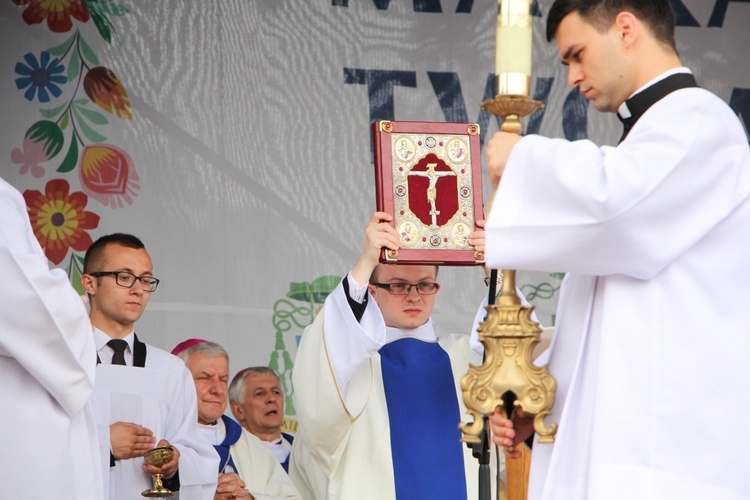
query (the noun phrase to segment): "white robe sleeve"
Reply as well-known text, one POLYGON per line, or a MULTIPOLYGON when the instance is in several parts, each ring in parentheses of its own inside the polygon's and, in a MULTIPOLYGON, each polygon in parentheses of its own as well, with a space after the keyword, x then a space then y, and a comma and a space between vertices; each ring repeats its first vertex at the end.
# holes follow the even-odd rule
POLYGON ((360 322, 354 315, 348 302, 342 283, 327 297, 324 307, 320 314, 324 316, 325 330, 325 347, 327 351, 329 361, 342 397, 346 397, 349 383, 352 377, 364 363, 385 344, 386 333, 385 322, 379 309, 371 297, 360 322))
POLYGON ((94 387, 96 356, 92 329, 83 303, 62 270, 49 270, 47 259, 34 235, 23 196, 0 178, 0 338, 0 372, 3 378, 0 396, 5 406, 0 422, 5 434, 0 451, 2 467, 2 497, 7 498, 24 498, 41 478, 49 485, 54 485, 54 493, 58 498, 95 499, 101 498, 103 488, 95 420, 90 400, 94 387), (39 461, 39 447, 31 443, 41 444, 44 456, 53 458, 39 461))
POLYGON ((385 342, 385 324, 375 302, 370 299, 361 321, 357 321, 347 301, 343 285, 339 285, 327 298, 323 309, 302 336, 295 360, 293 379, 295 390, 295 404, 300 421, 305 423, 295 441, 303 439, 307 450, 314 454, 315 459, 324 474, 329 477, 346 447, 352 424, 364 410, 370 397, 370 391, 346 391, 356 375, 369 379, 358 381, 357 387, 372 387, 372 370, 361 369, 385 342))
POLYGON ((19 194, 0 179, 0 274, 4 283, 0 288, 0 302, 2 309, 0 316, 0 355, 14 358, 41 384, 69 415, 75 415, 83 408, 93 392, 96 357, 91 326, 84 305, 61 269, 50 270, 47 260, 32 233, 25 205, 19 194))
POLYGON ((729 108, 714 96, 707 98, 703 89, 684 89, 668 96, 651 107, 625 141, 617 147, 599 147, 587 140, 573 142, 531 135, 524 138, 514 148, 500 183, 487 224, 487 254, 489 267, 581 273, 592 275, 622 274, 641 279, 651 278, 691 247, 724 218, 747 196, 748 172, 736 158, 748 155, 742 148, 744 133, 729 108), (715 119, 686 119, 686 113, 692 118, 714 115, 715 119), (736 136, 734 141, 727 141, 727 135, 736 136))
POLYGON ((326 476, 311 452, 299 438, 299 431, 293 443, 290 454, 289 471, 289 475, 300 494, 303 499, 311 499, 326 498, 329 484, 329 477, 326 476))

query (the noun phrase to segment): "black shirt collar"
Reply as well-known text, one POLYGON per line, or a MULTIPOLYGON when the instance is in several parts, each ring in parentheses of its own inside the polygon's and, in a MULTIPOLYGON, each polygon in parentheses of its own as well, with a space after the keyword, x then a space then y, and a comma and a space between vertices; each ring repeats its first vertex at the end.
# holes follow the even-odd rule
POLYGON ((626 100, 617 115, 624 127, 623 133, 618 143, 623 141, 632 127, 643 114, 654 104, 674 91, 685 88, 698 87, 696 80, 692 74, 680 72, 668 76, 638 92, 626 100), (623 112, 630 112, 630 116, 626 118, 622 116, 623 112))

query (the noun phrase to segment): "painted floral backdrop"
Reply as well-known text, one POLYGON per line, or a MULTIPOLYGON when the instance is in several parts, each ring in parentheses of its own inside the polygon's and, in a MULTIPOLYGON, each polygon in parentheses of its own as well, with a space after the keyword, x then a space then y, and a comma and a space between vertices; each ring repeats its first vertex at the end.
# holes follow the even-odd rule
POLYGON ((93 23, 99 35, 108 43, 118 36, 111 19, 128 14, 128 9, 109 0, 75 0, 67 1, 13 0, 22 10, 21 17, 28 25, 43 24, 53 33, 66 35, 60 44, 35 52, 26 52, 15 65, 15 83, 19 93, 17 97, 38 105, 39 118, 28 126, 18 147, 11 149, 10 160, 19 167, 18 174, 46 180, 40 189, 28 189, 23 192, 34 231, 49 260, 56 265, 65 262, 72 283, 80 293, 84 293, 80 283, 84 252, 93 243, 90 231, 99 227, 103 207, 120 208, 132 204, 140 185, 133 160, 124 149, 108 141, 107 128, 110 119, 132 120, 132 113, 125 88, 112 70, 102 65, 99 58, 80 30, 74 26, 72 18, 81 23, 93 23), (75 187, 71 189, 72 175, 75 187))

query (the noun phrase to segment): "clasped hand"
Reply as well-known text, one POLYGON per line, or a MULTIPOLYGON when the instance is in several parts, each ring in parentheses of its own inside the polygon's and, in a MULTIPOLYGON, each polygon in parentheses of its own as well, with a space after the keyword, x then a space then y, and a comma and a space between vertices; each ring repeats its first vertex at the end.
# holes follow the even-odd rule
POLYGON ((522 454, 517 450, 512 448, 528 439, 534 433, 533 422, 533 417, 527 416, 523 410, 519 408, 515 411, 512 419, 506 418, 503 410, 499 406, 489 418, 492 439, 495 444, 506 449, 506 455, 510 458, 519 458, 522 454))

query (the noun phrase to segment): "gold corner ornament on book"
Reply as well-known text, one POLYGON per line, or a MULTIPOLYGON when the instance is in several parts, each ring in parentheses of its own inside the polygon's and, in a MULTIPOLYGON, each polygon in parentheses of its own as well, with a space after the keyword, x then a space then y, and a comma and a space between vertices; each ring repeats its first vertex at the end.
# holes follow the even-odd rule
POLYGON ((503 408, 507 418, 512 418, 517 408, 521 408, 527 417, 534 417, 534 429, 539 436, 539 443, 553 443, 558 424, 545 425, 544 418, 551 413, 554 402, 557 383, 547 370, 547 366, 538 367, 533 364, 532 351, 540 341, 542 329, 531 317, 534 307, 523 306, 516 292, 515 275, 503 281, 501 294, 497 303, 487 306, 488 315, 478 328, 479 338, 485 349, 484 363, 480 366, 470 366, 469 371, 461 380, 461 387, 465 404, 469 413, 474 419, 472 423, 460 423, 459 427, 463 435, 462 441, 468 443, 480 443, 484 427, 484 417, 492 414, 498 406, 503 408))
POLYGON ((417 122, 380 120, 372 125, 377 209, 394 215, 391 224, 399 233, 402 246, 399 250, 382 250, 380 262, 396 264, 481 265, 484 261, 484 253, 474 251, 468 240, 483 212, 480 137, 480 125, 470 123, 417 122))

